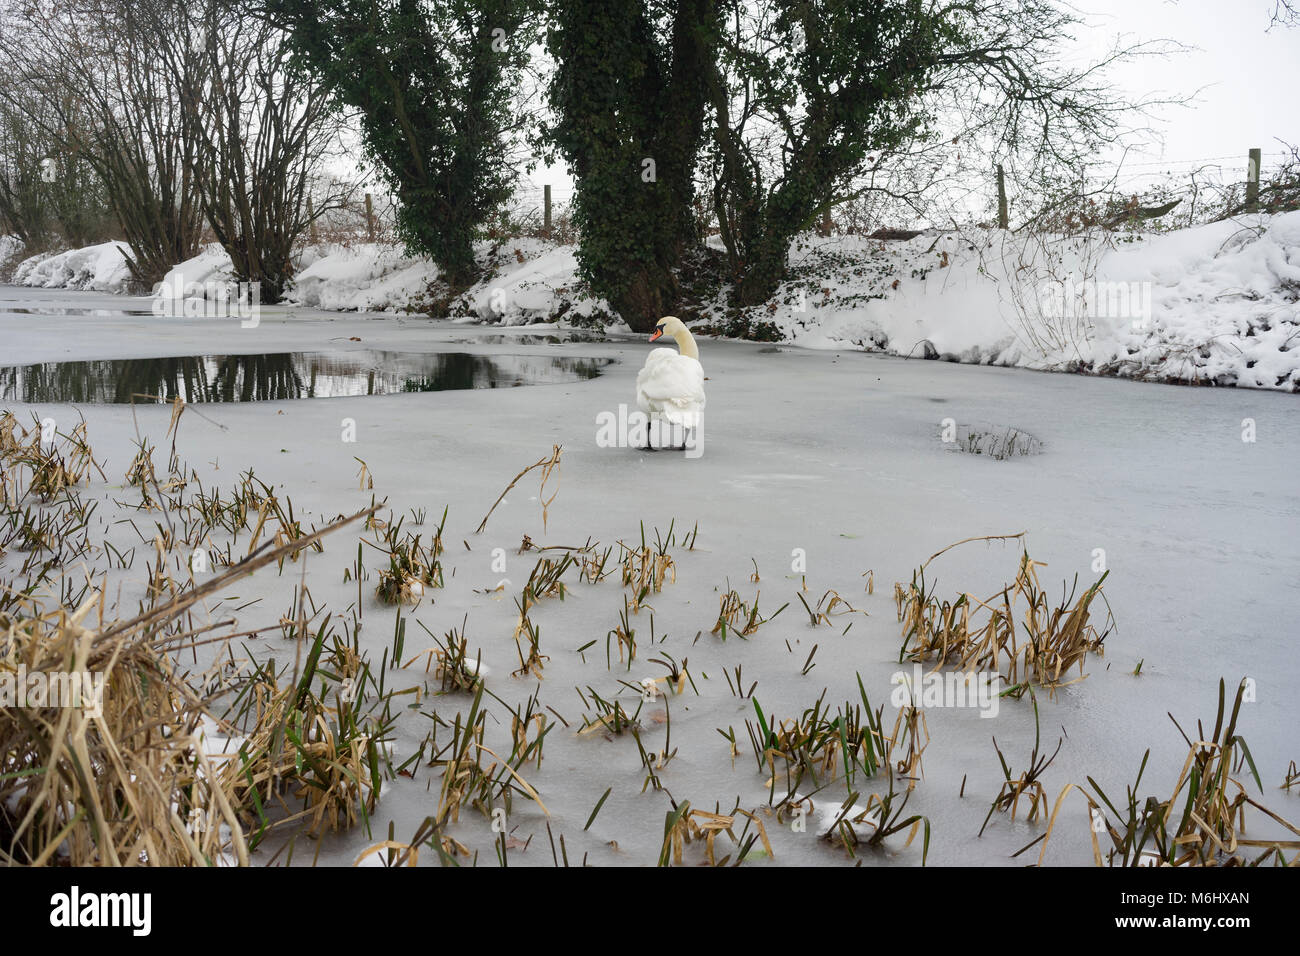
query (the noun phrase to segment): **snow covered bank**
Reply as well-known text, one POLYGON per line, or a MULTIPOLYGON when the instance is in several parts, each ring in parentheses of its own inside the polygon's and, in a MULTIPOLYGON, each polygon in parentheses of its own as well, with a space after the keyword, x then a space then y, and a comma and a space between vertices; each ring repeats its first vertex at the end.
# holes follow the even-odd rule
MULTIPOLYGON (((1155 235, 1106 233, 1081 236, 1032 236, 997 230, 931 231, 905 241, 874 240, 858 235, 800 236, 790 250, 790 275, 764 307, 732 309, 725 284, 692 315, 697 331, 745 334, 817 349, 851 349, 959 362, 1112 375, 1158 381, 1299 391, 1300 375, 1300 211, 1274 216, 1253 216, 1155 235)), ((578 277, 575 248, 527 237, 478 244, 486 278, 454 298, 438 285, 436 265, 386 244, 324 245, 305 249, 286 300, 291 305, 335 311, 406 312, 510 326, 550 323, 623 327, 604 301, 590 298, 578 277)), ((112 243, 24 261, 17 269, 16 284, 122 292, 127 276, 120 244, 112 243)), ((234 281, 228 257, 215 245, 172 271, 167 280, 198 284, 234 281)))
POLYGON ((216 243, 206 246, 197 256, 173 266, 161 283, 171 289, 184 289, 187 285, 205 286, 211 283, 235 282, 233 266, 227 253, 216 243))
MULTIPOLYGON (((589 317, 604 306, 603 302, 577 296, 576 259, 573 246, 557 246, 527 237, 503 242, 479 242, 477 253, 485 271, 485 278, 453 301, 436 298, 439 269, 429 259, 405 254, 399 247, 384 243, 328 244, 304 248, 286 297, 287 304, 330 311, 391 312, 418 312, 505 325, 524 325, 553 321, 561 315, 589 317)), ((192 286, 207 287, 236 281, 229 258, 216 244, 206 247, 200 255, 177 265, 164 280, 170 289, 192 286)))
POLYGON ((974 236, 929 233, 903 242, 878 242, 857 237, 804 238, 791 253, 792 275, 766 307, 752 312, 785 340, 811 348, 851 348, 952 361, 1095 373, 1164 381, 1300 391, 1300 212, 1216 223, 1161 235, 1034 238, 990 230, 974 236))
MULTIPOLYGON (((505 241, 478 243, 477 253, 486 277, 456 298, 439 297, 437 266, 425 258, 406 255, 399 247, 384 243, 328 244, 304 248, 285 300, 288 304, 332 311, 419 313, 448 316, 463 321, 518 326, 566 320, 586 324, 598 319, 602 325, 618 324, 604 301, 581 295, 574 246, 559 246, 527 236, 505 241)), ((177 265, 163 280, 169 289, 197 287, 199 292, 236 281, 230 259, 215 243, 195 257, 177 265)))
POLYGON ((476 253, 486 277, 455 299, 438 298, 433 289, 439 275, 437 267, 424 258, 406 256, 392 246, 373 244, 311 248, 289 294, 289 301, 306 307, 350 311, 424 311, 457 319, 515 326, 557 321, 584 324, 597 320, 603 325, 617 322, 605 302, 582 294, 574 246, 555 245, 529 236, 477 244, 476 253))
POLYGON ((304 258, 304 266, 296 276, 289 294, 290 302, 314 308, 343 311, 404 311, 425 293, 429 285, 437 277, 437 267, 426 259, 407 256, 397 247, 382 244, 366 243, 349 247, 339 246, 312 247, 304 258))
POLYGON ((29 258, 20 263, 15 270, 12 281, 17 285, 42 288, 60 288, 126 294, 130 278, 125 256, 130 248, 123 242, 111 241, 87 247, 53 254, 43 253, 29 258))

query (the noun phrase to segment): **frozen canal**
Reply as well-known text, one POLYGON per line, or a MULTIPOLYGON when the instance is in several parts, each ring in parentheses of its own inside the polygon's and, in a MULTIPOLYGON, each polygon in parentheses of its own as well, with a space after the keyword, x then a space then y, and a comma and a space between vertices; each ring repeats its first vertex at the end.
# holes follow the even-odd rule
MULTIPOLYGON (((433 523, 447 506, 445 588, 408 611, 406 657, 434 646, 417 621, 439 636, 460 625, 488 668, 487 687, 513 705, 539 689, 536 677, 515 678, 514 599, 539 556, 516 553, 525 534, 538 546, 640 541, 641 528, 699 532, 694 550, 672 549, 677 580, 649 599, 649 609, 634 618, 640 652, 630 671, 606 667, 605 642, 624 605, 617 573, 596 586, 572 581, 565 601, 545 600, 532 611, 546 660, 539 699, 564 718, 547 736, 543 765, 528 772, 573 863, 654 864, 670 798, 649 788, 634 740, 578 733, 588 687, 604 696, 665 671, 649 658, 687 658, 696 689, 644 708, 642 743, 677 750, 657 776, 671 796, 704 809, 760 808, 769 800, 744 727, 754 707, 727 687, 738 666, 766 714, 792 719, 825 693, 831 707, 858 699, 856 673, 891 727, 890 677, 901 668, 893 586, 944 546, 971 536, 1022 533, 1049 595, 1092 580, 1101 548, 1116 629, 1086 667, 1088 678, 1039 701, 1045 749, 1067 738, 1043 780, 1050 799, 1090 775, 1117 799, 1151 749, 1141 792, 1168 798, 1188 751, 1167 713, 1190 732, 1198 719, 1213 723, 1219 680, 1254 679, 1255 695, 1238 724, 1264 781, 1263 803, 1290 820, 1300 819, 1300 794, 1279 789, 1289 762, 1300 759, 1300 658, 1295 609, 1300 603, 1300 416, 1292 394, 1181 387, 699 339, 708 399, 702 456, 601 446, 596 418, 634 404, 634 380, 649 347, 639 337, 592 341, 404 317, 264 308, 256 328, 229 319, 156 318, 145 299, 0 287, 0 367, 92 360, 303 353, 456 353, 510 365, 589 359, 597 373, 505 388, 474 388, 204 405, 183 419, 176 451, 207 485, 230 486, 247 468, 292 499, 295 512, 316 525, 385 497, 395 516, 424 508, 433 523), (962 452, 941 440, 944 421, 1034 436, 1036 453, 1002 460, 962 452), (524 477, 478 535, 473 532, 511 477, 562 444, 563 461, 544 530, 535 471, 524 477), (747 639, 712 637, 721 595, 732 588, 766 614, 791 604, 747 639), (868 615, 847 614, 815 629, 797 599, 802 555, 810 604, 830 588, 868 615), (374 490, 358 490, 358 457, 373 476, 374 490), (598 799, 613 790, 588 831, 583 829, 598 799), (734 727, 741 755, 718 733, 734 727)), ((1009 858, 1044 828, 999 814, 976 836, 1002 781, 993 736, 1017 774, 1027 766, 1035 734, 1029 697, 1003 701, 994 720, 969 709, 930 710, 922 778, 907 807, 932 821, 928 864, 1023 865, 1039 852, 1009 858)), ((129 404, 25 404, 12 397, 0 407, 70 426, 82 414, 109 480, 92 488, 119 500, 136 429, 129 404)), ((385 786, 370 837, 361 828, 325 839, 320 862, 347 863, 394 825, 397 839, 409 837, 437 804, 438 770, 422 768, 385 786)), ((930 565, 941 595, 990 595, 1014 578, 1019 546, 967 543, 930 565)), ((272 623, 289 608, 303 562, 264 570, 209 609, 248 629, 272 623)), ((357 594, 342 572, 356 560, 358 528, 345 529, 304 560, 312 600, 341 613, 357 594)), ((516 798, 510 819, 511 865, 552 865, 543 811, 516 798)), ((1091 862, 1085 805, 1072 794, 1046 852, 1049 865, 1091 862)), ((767 821, 777 864, 852 863, 842 848, 767 821)), ((405 718, 393 750, 403 760, 429 731, 432 710, 449 720, 469 696, 428 697, 405 718)), ((373 580, 365 595, 363 640, 376 662, 392 637, 394 611, 373 598, 373 580)), ((494 866, 490 822, 468 807, 450 832, 494 866)), ((140 431, 165 449, 169 407, 135 406, 140 431)), ((865 864, 920 864, 920 847, 895 836, 865 864)), ((509 737, 509 712, 496 703, 488 736, 509 737)), ((288 641, 275 634, 252 647, 286 660, 288 641)), ((397 684, 430 681, 419 666, 393 673, 397 684)), ((1252 837, 1270 833, 1261 814, 1247 815, 1252 837)), ((314 849, 298 845, 294 861, 309 862, 314 849)), ((140 597, 123 589, 126 610, 140 597)))

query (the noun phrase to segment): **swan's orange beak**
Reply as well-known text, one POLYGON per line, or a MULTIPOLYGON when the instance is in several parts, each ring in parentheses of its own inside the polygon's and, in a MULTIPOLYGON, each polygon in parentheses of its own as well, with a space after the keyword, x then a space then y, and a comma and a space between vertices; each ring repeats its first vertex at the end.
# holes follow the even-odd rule
POLYGON ((652 343, 659 339, 664 334, 664 330, 661 328, 657 328, 654 332, 650 337, 648 341, 652 343))

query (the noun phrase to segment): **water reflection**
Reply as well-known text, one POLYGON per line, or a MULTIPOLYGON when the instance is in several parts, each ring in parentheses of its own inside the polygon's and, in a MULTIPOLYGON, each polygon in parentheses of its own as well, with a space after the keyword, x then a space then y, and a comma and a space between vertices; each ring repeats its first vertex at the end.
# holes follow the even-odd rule
POLYGON ((72 308, 60 305, 49 307, 26 307, 14 308, 0 306, 0 315, 20 315, 83 316, 108 317, 133 316, 147 316, 155 314, 150 310, 72 308))
POLYGON ((478 355, 466 353, 418 353, 360 350, 346 353, 299 352, 241 355, 184 356, 142 359, 70 361, 0 368, 0 398, 28 403, 56 402, 104 404, 170 400, 178 396, 189 402, 248 402, 503 387, 570 382, 594 378, 612 360, 557 356, 478 355))

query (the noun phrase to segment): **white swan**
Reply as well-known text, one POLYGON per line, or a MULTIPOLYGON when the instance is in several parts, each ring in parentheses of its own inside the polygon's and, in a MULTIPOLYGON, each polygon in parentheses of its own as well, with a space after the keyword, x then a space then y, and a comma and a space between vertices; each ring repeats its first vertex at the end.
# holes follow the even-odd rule
MULTIPOLYGON (((678 349, 658 348, 650 352, 636 380, 638 408, 652 421, 657 418, 692 432, 700 426, 706 401, 703 385, 704 375, 695 340, 684 324, 676 316, 666 316, 659 321, 649 341, 654 342, 666 334, 675 339, 678 349)), ((647 447, 651 446, 647 427, 647 447)))

